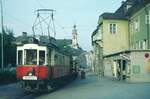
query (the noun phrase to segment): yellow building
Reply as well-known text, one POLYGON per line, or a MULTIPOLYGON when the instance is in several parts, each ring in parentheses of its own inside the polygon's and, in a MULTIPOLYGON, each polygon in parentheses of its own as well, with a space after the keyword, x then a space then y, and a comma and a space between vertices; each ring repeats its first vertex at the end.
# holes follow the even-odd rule
POLYGON ((122 51, 130 49, 129 48, 129 37, 128 22, 127 18, 122 15, 121 13, 116 12, 114 13, 104 13, 99 17, 97 29, 93 32, 92 37, 92 42, 94 54, 95 58, 94 57, 96 71, 101 75, 105 72, 106 75, 112 75, 111 72, 111 66, 103 66, 103 62, 105 65, 105 60, 103 60, 103 57, 122 51), (109 69, 106 68, 108 67, 109 69))
POLYGON ((99 34, 100 32, 102 36, 103 48, 103 54, 104 56, 107 55, 111 54, 125 50, 129 49, 129 42, 128 25, 128 20, 120 15, 112 13, 103 13, 99 18, 98 24, 99 28, 99 34))

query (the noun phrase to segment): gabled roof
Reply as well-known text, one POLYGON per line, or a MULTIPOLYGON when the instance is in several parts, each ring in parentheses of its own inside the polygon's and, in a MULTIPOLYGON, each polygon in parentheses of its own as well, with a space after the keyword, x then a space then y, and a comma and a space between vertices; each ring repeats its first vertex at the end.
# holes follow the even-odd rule
POLYGON ((131 16, 138 11, 144 7, 148 4, 150 3, 150 0, 127 0, 121 3, 123 4, 117 9, 115 13, 119 13, 126 17, 130 17, 131 16), (132 5, 132 7, 127 10, 125 8, 126 5, 132 5))
POLYGON ((104 13, 99 17, 102 17, 104 19, 121 19, 126 20, 127 18, 121 14, 119 13, 106 13, 108 12, 104 13))
POLYGON ((150 2, 150 0, 125 0, 127 1, 123 1, 121 6, 113 13, 108 13, 106 12, 100 15, 100 17, 102 17, 104 19, 124 19, 122 20, 126 19, 125 20, 127 19, 142 8, 146 6, 145 5, 149 4, 150 2), (132 6, 128 9, 125 8, 127 7, 125 6, 130 5, 132 6))

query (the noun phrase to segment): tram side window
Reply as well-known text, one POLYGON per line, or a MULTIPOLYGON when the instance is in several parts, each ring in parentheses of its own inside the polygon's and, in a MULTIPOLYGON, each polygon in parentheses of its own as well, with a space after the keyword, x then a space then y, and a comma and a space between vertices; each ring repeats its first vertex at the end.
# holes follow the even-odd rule
POLYGON ((44 65, 45 63, 45 51, 39 51, 39 65, 44 65))
POLYGON ((24 51, 26 51, 26 57, 25 64, 28 65, 37 65, 37 50, 32 49, 28 49, 24 51))
POLYGON ((19 50, 18 53, 18 65, 22 65, 22 55, 23 51, 21 50, 19 50))

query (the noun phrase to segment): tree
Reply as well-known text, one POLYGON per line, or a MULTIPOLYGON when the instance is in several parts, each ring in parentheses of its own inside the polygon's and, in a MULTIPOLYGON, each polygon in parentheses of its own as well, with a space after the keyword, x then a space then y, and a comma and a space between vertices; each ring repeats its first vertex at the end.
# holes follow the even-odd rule
MULTIPOLYGON (((11 30, 7 28, 6 27, 3 34, 4 40, 4 48, 3 46, 4 50, 3 48, 4 52, 3 54, 4 56, 4 68, 9 65, 11 65, 15 66, 16 60, 16 45, 12 43, 15 41, 15 38, 13 34, 14 34, 13 30, 11 30)), ((1 40, 0 42, 0 57, 1 55, 1 40)), ((0 64, 1 62, 1 56, 0 58, 0 64)), ((0 38, 2 36, 0 33, 0 38)))
POLYGON ((64 54, 71 55, 71 51, 72 49, 70 45, 71 45, 71 40, 63 39, 59 40, 57 40, 58 47, 62 50, 64 50, 62 51, 66 53, 64 54))

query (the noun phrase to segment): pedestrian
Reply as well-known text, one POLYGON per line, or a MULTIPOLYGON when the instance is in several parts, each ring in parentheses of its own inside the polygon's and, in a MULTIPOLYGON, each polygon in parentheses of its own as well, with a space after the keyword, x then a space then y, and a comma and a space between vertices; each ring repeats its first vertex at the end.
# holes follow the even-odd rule
POLYGON ((117 72, 118 80, 122 79, 121 78, 120 75, 121 77, 120 72, 120 68, 117 68, 117 72))
POLYGON ((83 68, 80 69, 81 79, 85 79, 85 72, 83 68))

